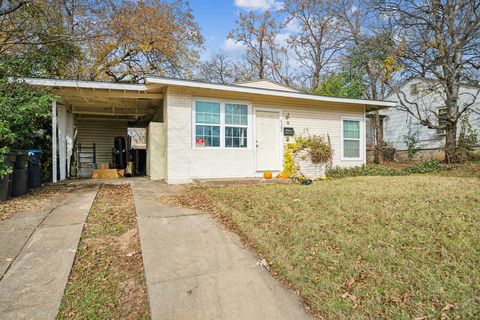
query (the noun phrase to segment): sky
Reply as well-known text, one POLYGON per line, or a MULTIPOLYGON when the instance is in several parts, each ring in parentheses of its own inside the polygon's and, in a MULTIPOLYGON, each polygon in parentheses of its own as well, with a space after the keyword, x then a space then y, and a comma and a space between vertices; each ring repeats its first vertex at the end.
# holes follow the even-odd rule
POLYGON ((196 21, 199 25, 205 40, 205 51, 202 53, 201 60, 206 60, 215 50, 223 50, 235 57, 241 57, 243 53, 243 49, 241 45, 237 44, 232 40, 227 40, 228 33, 234 28, 238 13, 242 10, 253 10, 259 12, 266 10, 273 10, 281 8, 283 2, 276 0, 190 0, 190 6, 196 21))

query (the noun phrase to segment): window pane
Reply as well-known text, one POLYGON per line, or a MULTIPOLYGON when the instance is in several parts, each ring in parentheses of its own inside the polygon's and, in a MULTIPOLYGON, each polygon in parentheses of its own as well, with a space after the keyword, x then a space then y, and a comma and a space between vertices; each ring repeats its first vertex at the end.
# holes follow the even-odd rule
POLYGON ((248 125, 248 108, 246 105, 234 104, 225 104, 225 122, 226 124, 237 125, 248 125))
POLYGON ((344 157, 351 158, 359 158, 360 156, 360 141, 358 140, 344 140, 344 157))
POLYGON ((225 146, 227 147, 240 148, 246 148, 247 146, 247 128, 231 127, 225 127, 225 146))
POLYGON ((346 139, 350 138, 351 139, 359 139, 360 137, 360 122, 356 120, 344 120, 343 123, 343 130, 344 138, 346 139))
POLYGON ((196 139, 204 139, 205 141, 205 146, 215 147, 219 147, 220 145, 220 127, 218 126, 211 126, 197 125, 196 128, 196 139))
POLYGON ((197 101, 195 110, 196 118, 196 123, 209 124, 220 124, 220 104, 215 102, 211 102, 197 101))

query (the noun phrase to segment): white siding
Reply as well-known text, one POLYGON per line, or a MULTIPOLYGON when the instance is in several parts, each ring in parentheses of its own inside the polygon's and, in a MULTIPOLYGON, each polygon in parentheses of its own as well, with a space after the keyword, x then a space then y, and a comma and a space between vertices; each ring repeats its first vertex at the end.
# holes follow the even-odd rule
POLYGON ((128 126, 127 121, 115 120, 109 120, 77 119, 76 123, 77 129, 77 144, 80 143, 86 147, 91 147, 93 143, 96 143, 97 163, 108 163, 112 161, 112 149, 114 145, 114 138, 117 136, 123 136, 127 140, 127 128, 128 126))
MULTIPOLYGON (((404 136, 408 135, 409 129, 413 132, 418 132, 418 147, 421 149, 439 149, 444 147, 444 135, 438 135, 436 129, 430 129, 420 124, 418 120, 406 112, 395 108, 389 108, 380 112, 387 116, 384 121, 384 140, 393 144, 396 149, 402 151, 406 150, 407 148, 404 142, 404 136)), ((405 93, 408 100, 411 101, 416 100, 419 104, 421 109, 423 107, 430 110, 440 108, 444 105, 442 97, 438 94, 433 94, 423 95, 420 93, 416 96, 410 95, 410 84, 419 83, 421 88, 421 81, 412 81, 405 84, 401 90, 405 93)), ((480 99, 477 97, 475 109, 477 113, 472 112, 469 118, 470 122, 478 132, 480 129, 480 115, 478 114, 480 107, 480 99)), ((461 88, 460 105, 471 100, 472 96, 467 93, 474 94, 479 89, 467 88, 461 88)), ((386 98, 386 100, 398 101, 398 95, 394 94, 386 98)))
MULTIPOLYGON (((282 125, 294 128, 297 135, 307 134, 329 136, 331 142, 334 149, 333 166, 356 166, 365 163, 364 144, 364 110, 362 105, 352 106, 309 106, 296 100, 277 99, 277 101, 264 97, 252 96, 247 98, 233 95, 229 97, 211 92, 203 92, 177 87, 169 87, 165 94, 167 104, 166 113, 167 137, 167 177, 168 183, 189 183, 192 179, 211 178, 233 178, 252 177, 256 176, 255 165, 255 145, 251 142, 252 148, 239 149, 193 148, 192 129, 192 107, 195 97, 203 97, 213 99, 244 101, 251 103, 254 110, 258 108, 267 109, 280 109, 282 113, 282 125), (351 160, 347 161, 341 159, 341 137, 342 117, 357 117, 361 119, 362 135, 361 160, 351 160)), ((285 136, 283 142, 288 142, 285 136)), ((255 130, 251 126, 248 130, 255 130)), ((256 122, 251 120, 252 125, 256 122)))

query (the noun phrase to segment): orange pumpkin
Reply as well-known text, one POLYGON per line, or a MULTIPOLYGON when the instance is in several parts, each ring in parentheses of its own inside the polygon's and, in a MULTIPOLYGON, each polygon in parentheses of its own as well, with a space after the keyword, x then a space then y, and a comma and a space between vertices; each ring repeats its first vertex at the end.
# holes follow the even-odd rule
POLYGON ((263 177, 266 179, 272 179, 272 175, 273 176, 271 172, 270 171, 266 171, 263 173, 263 177))
POLYGON ((279 173, 276 177, 278 179, 287 179, 289 178, 289 174, 285 172, 283 172, 279 173))

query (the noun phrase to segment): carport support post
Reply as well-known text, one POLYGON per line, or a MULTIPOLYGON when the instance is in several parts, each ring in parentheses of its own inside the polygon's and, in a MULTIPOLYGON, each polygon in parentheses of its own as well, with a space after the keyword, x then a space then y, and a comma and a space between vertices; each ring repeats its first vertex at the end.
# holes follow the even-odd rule
POLYGON ((58 144, 58 149, 59 171, 59 180, 62 181, 66 179, 66 141, 67 119, 67 113, 65 105, 57 105, 57 122, 58 144))
POLYGON ((52 156, 52 182, 55 183, 57 182, 57 108, 56 101, 55 99, 52 103, 52 156))

